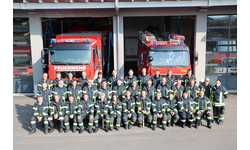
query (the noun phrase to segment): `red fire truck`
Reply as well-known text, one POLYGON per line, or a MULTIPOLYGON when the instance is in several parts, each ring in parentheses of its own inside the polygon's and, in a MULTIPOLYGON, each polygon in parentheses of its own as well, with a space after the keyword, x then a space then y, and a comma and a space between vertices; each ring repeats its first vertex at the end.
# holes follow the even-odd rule
MULTIPOLYGON (((138 67, 139 72, 141 75, 143 67, 147 68, 147 72, 151 77, 155 75, 155 71, 158 70, 160 71, 160 74, 165 75, 167 74, 169 69, 171 69, 173 73, 173 74, 176 78, 180 78, 187 73, 187 70, 191 68, 190 53, 188 46, 184 43, 185 37, 181 35, 177 35, 172 33, 168 33, 164 32, 161 37, 155 37, 152 33, 145 31, 146 32, 139 31, 139 40, 138 44, 139 50, 139 57, 137 65, 138 67)), ((197 62, 198 58, 197 52, 195 56, 195 62, 196 60, 197 62)))
POLYGON ((52 81, 56 76, 56 72, 60 72, 62 77, 66 79, 69 72, 73 72, 73 76, 77 81, 82 75, 82 71, 85 70, 88 76, 92 80, 97 77, 97 73, 100 71, 105 74, 104 69, 106 68, 107 54, 107 46, 106 42, 107 36, 107 31, 78 31, 76 32, 66 33, 57 35, 55 39, 51 39, 51 43, 48 49, 42 51, 42 60, 44 72, 48 72, 49 78, 52 81))

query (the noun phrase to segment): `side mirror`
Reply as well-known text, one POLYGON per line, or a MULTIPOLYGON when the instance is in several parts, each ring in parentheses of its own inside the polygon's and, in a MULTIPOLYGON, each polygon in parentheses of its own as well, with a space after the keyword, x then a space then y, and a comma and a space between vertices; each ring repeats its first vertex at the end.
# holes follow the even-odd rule
POLYGON ((98 58, 101 58, 101 52, 102 51, 98 50, 97 51, 98 58))
POLYGON ((44 64, 45 62, 45 60, 43 59, 41 59, 41 63, 44 64))
POLYGON ((43 49, 41 52, 41 58, 44 59, 44 58, 45 53, 43 49))
POLYGON ((198 53, 196 51, 195 56, 195 61, 198 61, 198 53))
POLYGON ((153 57, 151 56, 149 56, 148 59, 149 62, 152 62, 153 61, 153 57))

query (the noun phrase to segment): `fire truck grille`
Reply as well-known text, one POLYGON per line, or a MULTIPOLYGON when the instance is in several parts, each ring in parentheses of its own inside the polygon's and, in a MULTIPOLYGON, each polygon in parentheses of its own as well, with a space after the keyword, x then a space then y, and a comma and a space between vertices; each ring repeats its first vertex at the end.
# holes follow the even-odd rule
POLYGON ((73 74, 73 78, 80 78, 82 75, 82 71, 58 71, 61 73, 61 77, 64 78, 68 78, 68 74, 71 72, 73 74))

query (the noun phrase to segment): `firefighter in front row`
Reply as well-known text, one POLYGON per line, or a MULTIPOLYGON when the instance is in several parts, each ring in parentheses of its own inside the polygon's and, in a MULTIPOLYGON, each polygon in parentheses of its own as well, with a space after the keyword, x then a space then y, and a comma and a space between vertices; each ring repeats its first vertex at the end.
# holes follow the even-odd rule
POLYGON ((144 116, 145 115, 148 121, 148 126, 151 126, 152 118, 152 116, 150 112, 151 106, 151 101, 146 95, 146 91, 143 90, 142 93, 142 95, 138 98, 136 102, 137 109, 138 119, 140 129, 142 127, 142 123, 144 116))
POLYGON ((211 129, 212 128, 211 123, 212 116, 211 113, 211 104, 209 99, 204 95, 204 91, 202 90, 200 90, 199 95, 195 100, 196 106, 195 104, 196 110, 196 122, 195 126, 198 130, 198 125, 201 125, 201 118, 205 116, 206 116, 207 120, 207 127, 211 129))
POLYGON ((153 130, 155 131, 156 129, 157 121, 159 118, 162 119, 162 126, 163 130, 166 130, 167 117, 166 112, 166 104, 165 100, 161 98, 161 92, 157 92, 156 97, 157 98, 152 101, 153 121, 153 130))
POLYGON ((38 97, 38 102, 35 103, 33 107, 33 117, 31 119, 31 124, 32 128, 29 134, 31 135, 32 134, 36 132, 36 124, 37 120, 39 122, 43 120, 44 127, 45 133, 46 135, 48 132, 48 103, 44 102, 43 101, 43 97, 44 96, 40 95, 38 97))
POLYGON ((171 120, 173 120, 172 122, 172 126, 174 127, 176 122, 179 120, 179 117, 177 109, 177 101, 174 97, 174 95, 175 94, 171 93, 170 92, 169 97, 170 98, 166 99, 166 107, 167 105, 166 109, 167 121, 168 128, 170 125, 171 120))
POLYGON ((192 98, 189 97, 187 92, 186 91, 183 93, 183 97, 181 97, 177 104, 177 108, 179 113, 178 113, 180 117, 180 119, 182 123, 182 128, 185 128, 185 123, 188 118, 189 125, 189 128, 192 128, 193 118, 194 120, 194 114, 193 114, 195 106, 195 103, 192 98))
POLYGON ((105 97, 105 93, 101 93, 100 96, 100 100, 97 100, 96 104, 95 105, 95 112, 96 112, 94 120, 95 126, 94 134, 95 133, 98 131, 98 122, 99 118, 102 118, 102 116, 105 120, 105 127, 104 127, 106 132, 109 132, 109 122, 110 120, 108 112, 109 108, 109 104, 106 98, 105 97))
POLYGON ((122 119, 125 125, 125 129, 131 129, 133 124, 134 124, 137 118, 137 114, 135 112, 135 101, 133 97, 131 96, 131 92, 128 90, 127 89, 125 96, 125 97, 122 101, 122 108, 123 112, 122 115, 122 119))
POLYGON ((80 132, 79 132, 80 134, 84 132, 84 128, 83 119, 87 118, 88 116, 88 131, 90 135, 92 132, 92 128, 94 120, 94 105, 90 99, 89 98, 88 94, 86 92, 83 96, 83 101, 82 99, 78 105, 77 116, 77 118, 78 124, 80 128, 80 132))
POLYGON ((50 116, 48 118, 49 124, 51 128, 50 131, 51 134, 54 130, 54 126, 53 119, 58 120, 60 129, 59 132, 62 133, 63 131, 63 123, 65 114, 65 110, 64 106, 65 106, 64 102, 60 101, 60 97, 57 93, 54 97, 54 101, 50 103, 49 110, 50 116))
POLYGON ((109 113, 110 119, 110 130, 113 131, 114 121, 116 121, 116 128, 118 132, 120 128, 121 119, 122 111, 122 106, 121 102, 116 94, 112 96, 111 103, 109 105, 109 109, 110 115, 109 113))
POLYGON ((77 132, 76 131, 77 125, 77 118, 78 104, 75 100, 74 102, 74 97, 73 95, 69 95, 68 99, 70 100, 67 103, 66 101, 65 108, 65 112, 66 110, 64 118, 65 132, 66 134, 69 131, 70 127, 69 123, 69 119, 72 119, 73 121, 73 133, 77 132))

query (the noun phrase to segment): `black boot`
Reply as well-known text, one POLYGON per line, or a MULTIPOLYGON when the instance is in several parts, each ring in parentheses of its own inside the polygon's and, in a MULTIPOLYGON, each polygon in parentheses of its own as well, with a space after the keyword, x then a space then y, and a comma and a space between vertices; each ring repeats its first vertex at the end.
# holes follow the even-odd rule
POLYGON ((96 133, 98 131, 98 127, 95 127, 94 133, 96 133))
POLYGON ((49 133, 52 133, 54 130, 53 126, 52 128, 51 126, 49 133))
POLYGON ((63 132, 63 128, 61 126, 59 132, 62 133, 63 132))
POLYGON ((80 129, 79 133, 82 134, 84 132, 84 128, 80 129))
POLYGON ((219 124, 218 123, 218 118, 214 118, 215 123, 219 124))
POLYGON ((67 133, 69 130, 70 129, 65 129, 65 133, 67 133))
POLYGON ((132 129, 132 125, 133 124, 129 123, 128 129, 132 129))
POLYGON ((92 133, 92 129, 88 129, 89 134, 91 134, 92 133))
POLYGON ((113 127, 110 127, 110 131, 113 131, 113 127))
POLYGON ((199 120, 196 120, 196 124, 195 125, 196 129, 198 129, 198 126, 199 120))
POLYGON ((120 129, 120 127, 117 127, 117 131, 121 130, 120 129))
POLYGON ((48 129, 45 129, 45 135, 49 134, 48 133, 48 129))
POLYGON ((189 122, 189 128, 193 128, 192 127, 193 122, 189 122))
POLYGON ((140 123, 139 126, 139 128, 142 128, 142 123, 140 123))
POLYGON ((223 120, 219 120, 218 125, 221 125, 223 122, 223 120))
POLYGON ((153 125, 153 131, 157 130, 156 129, 156 125, 153 125))
POLYGON ((182 128, 185 128, 185 122, 182 122, 182 128))
POLYGON ((208 119, 207 122, 207 127, 211 129, 212 128, 211 123, 211 119, 208 119))
POLYGON ((165 132, 166 129, 166 126, 162 126, 162 128, 165 132))
POLYGON ((29 134, 31 135, 32 134, 36 132, 36 129, 32 129, 29 134))
POLYGON ((73 127, 73 133, 77 132, 76 131, 75 127, 74 129, 73 127))
POLYGON ((174 121, 172 124, 172 127, 176 126, 175 125, 174 121))
POLYGON ((126 124, 125 127, 126 131, 128 128, 128 124, 126 124))
POLYGON ((105 126, 105 130, 108 134, 109 130, 108 127, 105 126))

